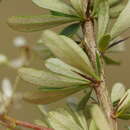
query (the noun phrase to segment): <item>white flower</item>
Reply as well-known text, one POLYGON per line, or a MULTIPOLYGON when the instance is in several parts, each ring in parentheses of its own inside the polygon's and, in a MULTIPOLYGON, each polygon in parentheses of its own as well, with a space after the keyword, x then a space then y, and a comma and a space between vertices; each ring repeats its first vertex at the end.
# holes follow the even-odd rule
POLYGON ((1 54, 0 55, 0 64, 6 64, 8 61, 7 57, 5 55, 1 54))
POLYGON ((13 96, 13 92, 11 83, 10 82, 6 77, 2 82, 1 89, 2 87, 2 92, 0 92, 0 114, 4 114, 2 113, 6 112, 7 109, 9 104, 10 104, 12 96, 13 96))
POLYGON ((22 47, 27 45, 27 42, 25 38, 21 36, 16 37, 13 41, 14 45, 17 47, 22 47))
POLYGON ((18 59, 15 59, 10 62, 10 66, 14 68, 18 68, 22 67, 25 63, 25 59, 21 58, 16 58, 18 59))
POLYGON ((12 90, 12 86, 10 82, 6 77, 2 82, 2 90, 5 97, 8 98, 12 97, 13 91, 12 90))

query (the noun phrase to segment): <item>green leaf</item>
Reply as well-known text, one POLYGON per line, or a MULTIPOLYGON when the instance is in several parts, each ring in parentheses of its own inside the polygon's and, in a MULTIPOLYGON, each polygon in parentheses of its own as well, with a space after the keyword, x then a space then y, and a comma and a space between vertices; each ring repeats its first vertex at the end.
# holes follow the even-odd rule
POLYGON ((114 60, 109 57, 104 55, 103 57, 104 61, 107 65, 120 65, 120 62, 114 60))
POLYGON ((112 6, 114 6, 122 2, 121 0, 107 0, 109 1, 109 5, 112 6))
POLYGON ((93 119, 90 123, 89 130, 99 130, 96 125, 94 120, 93 119))
POLYGON ((85 81, 86 83, 90 82, 88 81, 84 78, 77 74, 77 73, 81 73, 82 75, 82 72, 75 68, 67 64, 66 64, 60 60, 56 58, 51 58, 47 60, 46 59, 45 65, 49 70, 58 74, 60 74, 66 77, 78 80, 85 81))
POLYGON ((50 11, 51 15, 57 16, 68 17, 74 18, 72 17, 77 18, 79 19, 80 22, 81 18, 78 17, 78 16, 66 14, 60 12, 54 11, 50 11))
POLYGON ((42 126, 48 128, 48 126, 45 122, 44 124, 44 121, 40 120, 35 120, 35 124, 36 124, 40 126, 42 126))
POLYGON ((54 11, 60 12, 66 14, 72 15, 76 15, 77 17, 77 13, 76 12, 71 6, 60 0, 32 0, 34 3, 40 7, 54 11))
POLYGON ((125 113, 127 114, 123 114, 118 117, 119 118, 125 120, 130 120, 130 113, 125 113))
POLYGON ((69 106, 67 107, 69 112, 70 112, 73 117, 77 123, 78 124, 84 129, 82 130, 88 130, 88 126, 85 115, 84 116, 84 111, 82 110, 77 110, 77 106, 78 108, 77 104, 73 103, 68 103, 67 105, 69 106))
POLYGON ((99 44, 99 48, 101 52, 103 52, 107 49, 111 39, 111 37, 108 33, 107 35, 105 35, 100 39, 99 44))
POLYGON ((117 53, 124 52, 126 48, 125 44, 122 43, 115 46, 113 46, 113 47, 108 49, 106 52, 109 53, 117 53))
POLYGON ((53 111, 49 112, 48 117, 49 122, 52 127, 50 128, 53 128, 55 130, 82 130, 85 128, 83 128, 78 124, 77 123, 75 119, 75 117, 74 119, 72 114, 71 116, 71 113, 67 111, 68 110, 61 108, 63 109, 58 109, 55 111, 53 111))
POLYGON ((47 70, 37 70, 29 68, 22 68, 20 69, 19 70, 19 74, 22 79, 30 83, 41 86, 54 87, 60 88, 63 87, 68 87, 76 85, 86 84, 86 82, 84 81, 74 79, 70 78, 60 75, 59 75, 55 73, 53 73, 47 70))
POLYGON ((130 21, 130 14, 129 16, 130 10, 130 1, 128 0, 128 2, 125 8, 120 14, 112 29, 111 32, 111 36, 113 39, 120 35, 121 34, 125 31, 130 27, 130 22, 127 21, 130 21))
POLYGON ((71 39, 65 36, 60 36, 53 32, 48 30, 47 30, 43 32, 42 39, 43 41, 46 45, 54 54, 56 56, 62 60, 64 62, 84 72, 85 73, 89 74, 96 78, 98 77, 96 76, 91 64, 87 56, 81 48, 71 39))
MULTIPOLYGON (((76 110, 76 106, 74 103, 72 107, 70 106, 65 107, 67 108, 59 108, 55 110, 50 110, 52 111, 47 112, 47 114, 42 113, 44 114, 43 115, 45 119, 44 123, 46 123, 46 119, 47 120, 47 124, 50 124, 46 126, 48 126, 48 127, 53 129, 56 130, 88 130, 87 128, 87 124, 85 116, 83 113, 83 111, 78 111, 76 110)), ((45 111, 43 107, 39 110, 44 111, 45 111)), ((37 124, 44 124, 40 121, 41 122, 37 124)))
POLYGON ((38 31, 51 28, 61 25, 72 22, 77 21, 79 21, 78 18, 74 17, 70 18, 72 17, 64 17, 49 15, 37 15, 35 16, 14 16, 10 18, 9 18, 7 22, 10 27, 15 30, 25 32, 29 32, 38 31))
POLYGON ((48 48, 43 44, 41 40, 38 40, 36 44, 32 47, 32 51, 38 55, 42 60, 45 60, 51 57, 55 57, 54 56, 48 48))
MULTIPOLYGON (((38 108, 43 116, 44 116, 45 121, 46 121, 46 117, 48 113, 48 110, 45 109, 49 108, 44 105, 38 105, 38 108)), ((47 122, 47 124, 48 124, 48 123, 47 122)))
POLYGON ((111 95, 111 100, 113 104, 116 103, 124 96, 125 92, 125 86, 121 83, 117 83, 113 85, 111 95))
POLYGON ((124 4, 120 4, 111 8, 110 9, 110 17, 113 18, 117 18, 125 7, 125 5, 124 4))
POLYGON ((35 120, 35 123, 38 125, 43 126, 47 128, 50 128, 49 121, 48 123, 47 117, 48 111, 48 107, 47 107, 44 105, 38 105, 38 109, 40 110, 42 116, 42 120, 35 120))
POLYGON ((98 15, 97 14, 99 10, 98 11, 101 0, 94 0, 93 3, 93 9, 92 13, 93 17, 94 15, 98 15))
POLYGON ((61 31, 60 35, 64 35, 70 37, 71 37, 77 32, 80 27, 80 23, 75 23, 73 24, 72 24, 66 27, 61 31))
POLYGON ((102 0, 100 3, 99 7, 98 10, 99 8, 98 15, 98 32, 97 37, 98 41, 103 37, 106 32, 109 20, 109 5, 107 0, 102 0))
POLYGON ((101 69, 101 64, 100 57, 98 53, 96 53, 96 65, 97 69, 97 73, 100 77, 101 69))
POLYGON ((95 122, 96 125, 99 130, 111 130, 111 128, 110 128, 106 118, 104 114, 98 106, 99 105, 93 105, 91 108, 91 112, 92 118, 95 122))
POLYGON ((123 43, 130 38, 130 37, 125 37, 127 38, 124 38, 118 41, 111 43, 108 48, 111 48, 121 43, 123 43))
POLYGON ((92 88, 88 88, 87 90, 86 88, 86 94, 85 95, 81 100, 78 105, 78 110, 83 110, 84 109, 86 105, 89 100, 92 90, 92 88))
POLYGON ((71 3, 73 8, 74 8, 79 15, 80 16, 84 18, 85 16, 85 12, 87 12, 83 9, 85 8, 84 5, 84 3, 85 5, 84 0, 70 0, 71 3))
POLYGON ((125 51, 125 42, 129 37, 124 38, 120 37, 119 37, 115 39, 110 43, 112 44, 109 44, 109 46, 107 50, 105 51, 108 53, 116 53, 125 51))
POLYGON ((24 97, 24 101, 25 100, 32 103, 39 104, 49 104, 53 102, 55 102, 62 99, 75 93, 85 88, 84 86, 80 86, 76 87, 62 88, 57 89, 53 88, 47 89, 49 90, 44 89, 44 86, 43 89, 33 91, 25 93, 23 99, 24 97))

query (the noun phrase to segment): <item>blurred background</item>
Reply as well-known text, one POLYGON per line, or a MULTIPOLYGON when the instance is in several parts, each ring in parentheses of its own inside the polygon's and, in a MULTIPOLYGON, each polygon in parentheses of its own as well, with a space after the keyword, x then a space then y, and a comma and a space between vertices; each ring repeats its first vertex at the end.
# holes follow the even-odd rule
MULTIPOLYGON (((8 17, 16 15, 30 15, 43 14, 45 11, 41 8, 40 8, 33 4, 31 0, 3 0, 0 4, 0 53, 6 55, 10 58, 8 59, 16 58, 19 54, 19 50, 15 48, 13 44, 13 39, 14 41, 15 37, 21 36, 25 37, 28 42, 28 44, 35 44, 35 42, 39 39, 40 35, 41 32, 26 33, 16 32, 10 29, 6 23, 8 17)), ((130 43, 129 45, 130 40, 129 39, 126 43, 126 51, 122 53, 113 55, 115 56, 112 57, 121 61, 121 66, 109 66, 105 67, 105 70, 107 85, 110 89, 112 85, 117 82, 122 82, 128 89, 130 86, 130 59, 129 55, 130 51, 130 43)), ((18 119, 33 122, 34 119, 38 119, 41 118, 41 114, 37 108, 37 107, 31 104, 29 104, 25 102, 19 102, 19 104, 17 107, 13 106, 13 108, 10 108, 10 115, 18 119)), ((9 78, 11 81, 13 83, 16 76, 17 72, 8 68, 6 68, 2 67, 1 69, 0 67, 0 80, 1 80, 5 77, 9 78)), ((27 90, 29 86, 29 84, 19 83, 18 88, 19 93, 20 91, 27 90)), ((53 107, 61 105, 61 101, 57 103, 52 105, 53 107)), ((122 125, 120 125, 120 130, 124 130, 125 125, 126 123, 122 125)), ((124 34, 125 36, 129 36, 130 32, 126 32, 128 33, 124 34)), ((2 128, 0 128, 0 130, 5 130, 2 128)), ((130 122, 127 123, 130 124, 130 122)))

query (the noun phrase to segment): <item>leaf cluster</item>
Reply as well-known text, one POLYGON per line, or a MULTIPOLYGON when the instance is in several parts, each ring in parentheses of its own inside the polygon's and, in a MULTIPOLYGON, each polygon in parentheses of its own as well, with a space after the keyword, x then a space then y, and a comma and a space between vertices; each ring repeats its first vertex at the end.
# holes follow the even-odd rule
MULTIPOLYGON (((95 96, 94 91, 94 87, 101 83, 100 73, 101 75, 102 60, 108 65, 119 65, 121 62, 116 61, 109 57, 109 53, 121 52, 124 48, 124 42, 130 37, 122 38, 122 34, 129 29, 130 25, 130 13, 130 0, 126 3, 119 0, 97 0, 91 1, 89 11, 94 23, 94 27, 96 43, 98 51, 96 54, 96 62, 97 66, 96 71, 93 66, 87 52, 85 51, 84 42, 84 34, 83 25, 87 18, 86 12, 88 8, 84 0, 71 0, 67 3, 66 1, 58 0, 32 0, 36 5, 49 11, 47 14, 40 15, 34 16, 14 16, 8 19, 8 25, 13 29, 19 31, 26 32, 43 31, 40 40, 40 49, 44 49, 42 51, 36 50, 41 53, 46 51, 49 55, 49 58, 44 58, 44 63, 45 67, 39 70, 28 67, 20 68, 18 72, 20 77, 24 80, 36 86, 36 90, 25 92, 23 98, 31 103, 40 104, 49 104, 55 102, 71 95, 80 91, 84 91, 85 95, 82 99, 80 103, 75 107, 81 110, 86 111, 87 107, 90 108, 91 122, 88 128, 81 125, 80 126, 75 123, 75 120, 82 120, 77 118, 84 115, 80 115, 74 119, 72 118, 78 113, 78 109, 71 113, 65 110, 59 110, 52 112, 47 117, 47 121, 48 119, 52 128, 59 130, 67 130, 68 128, 67 124, 70 124, 69 128, 72 130, 110 130, 109 125, 104 114, 100 108, 94 104, 98 104, 98 100, 95 96), (59 26, 61 25, 66 25, 60 32, 56 33, 47 29, 59 26), (64 127, 61 126, 60 118, 64 118, 64 127), (112 24, 113 18, 116 21, 112 24), (111 29, 109 26, 112 25, 111 29)), ((130 114, 129 110, 130 106, 130 90, 125 91, 125 87, 119 83, 114 85, 111 94, 111 101, 113 105, 116 118, 125 119, 130 119, 130 114)), ((38 46, 39 44, 35 45, 38 46)))

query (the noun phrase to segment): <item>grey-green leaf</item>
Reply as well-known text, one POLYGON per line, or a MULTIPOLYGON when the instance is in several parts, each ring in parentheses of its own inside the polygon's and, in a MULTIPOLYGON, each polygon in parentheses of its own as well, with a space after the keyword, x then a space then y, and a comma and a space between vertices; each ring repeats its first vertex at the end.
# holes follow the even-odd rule
POLYGON ((113 18, 117 18, 125 7, 125 4, 120 4, 111 8, 110 9, 110 17, 113 18))
POLYGON ((93 119, 90 123, 89 130, 99 130, 96 125, 95 121, 93 119))
POLYGON ((77 123, 71 114, 72 113, 70 113, 65 109, 61 108, 63 109, 58 109, 55 111, 53 111, 49 112, 48 117, 49 122, 53 129, 56 130, 83 130, 83 128, 78 124, 77 123))
POLYGON ((85 88, 84 86, 80 86, 76 87, 72 87, 66 88, 54 89, 52 88, 48 90, 44 89, 44 86, 43 89, 39 90, 37 90, 25 93, 23 98, 27 101, 32 103, 39 104, 49 104, 53 102, 55 102, 62 99, 75 93, 85 88))
POLYGON ((130 1, 128 0, 128 2, 125 8, 120 14, 112 29, 111 32, 111 37, 114 39, 115 38, 127 30, 130 26, 130 22, 127 21, 130 21, 130 1))
POLYGON ((77 15, 77 13, 71 6, 60 0, 32 0, 34 3, 40 7, 54 11, 60 12, 66 14, 73 15, 77 15))
POLYGON ((125 86, 121 83, 116 83, 115 85, 114 83, 111 94, 111 99, 112 103, 116 103, 117 102, 124 96, 125 92, 125 86))
POLYGON ((63 17, 74 17, 79 18, 80 21, 82 19, 78 17, 78 16, 66 14, 60 12, 54 11, 50 11, 51 15, 63 17))
POLYGON ((96 125, 99 130, 111 130, 111 128, 110 128, 107 120, 104 114, 101 109, 100 109, 98 105, 93 105, 91 108, 91 112, 92 118, 95 122, 96 125))
POLYGON ((101 0, 94 0, 93 3, 93 8, 92 15, 97 15, 97 14, 99 10, 98 11, 101 0))
POLYGON ((41 59, 45 60, 51 57, 55 57, 54 56, 50 50, 44 45, 46 44, 43 44, 41 40, 38 40, 36 44, 33 46, 32 51, 38 55, 41 59))
POLYGON ((79 15, 80 16, 84 18, 85 16, 85 9, 84 5, 87 4, 83 1, 85 0, 70 0, 71 3, 73 7, 79 15))
POLYGON ((56 56, 62 60, 64 62, 84 72, 85 73, 89 74, 95 77, 96 78, 97 78, 90 62, 87 56, 81 48, 71 39, 65 36, 60 36, 53 32, 48 30, 44 31, 44 32, 42 36, 42 39, 43 41, 46 45, 54 54, 56 56))
POLYGON ((77 73, 81 73, 81 74, 83 73, 79 70, 67 64, 66 64, 59 59, 57 58, 51 58, 47 60, 46 59, 45 65, 49 70, 58 74, 60 74, 64 76, 72 78, 77 80, 86 81, 86 83, 90 82, 88 81, 84 78, 77 74, 77 73))
POLYGON ((125 44, 126 46, 125 42, 128 38, 129 37, 124 38, 120 37, 118 37, 112 41, 111 40, 111 44, 109 44, 109 46, 107 50, 105 51, 108 53, 115 53, 124 52, 126 48, 125 44))
POLYGON ((59 75, 55 73, 50 72, 46 70, 39 70, 28 68, 22 68, 20 69, 19 70, 19 74, 22 79, 26 81, 35 85, 51 87, 58 87, 56 88, 63 87, 68 87, 76 85, 86 84, 86 82, 84 81, 78 80, 71 78, 66 77, 61 75, 59 75))
POLYGON ((61 25, 68 23, 74 22, 75 21, 79 21, 79 19, 75 17, 63 17, 51 15, 38 15, 34 16, 14 16, 10 18, 9 18, 7 22, 10 27, 15 30, 25 32, 29 32, 38 31, 51 28, 61 25))
POLYGON ((77 106, 78 108, 77 104, 73 103, 69 103, 66 105, 68 105, 67 109, 68 107, 68 110, 76 121, 78 125, 79 124, 83 129, 84 130, 88 130, 88 126, 85 115, 84 116, 84 111, 82 110, 77 110, 77 106))
POLYGON ((129 88, 122 98, 119 103, 120 104, 117 111, 117 117, 121 117, 122 115, 130 113, 130 90, 129 88))
POLYGON ((109 7, 108 0, 102 0, 100 3, 99 7, 98 16, 98 32, 97 37, 98 41, 101 39, 106 32, 109 20, 109 7))

